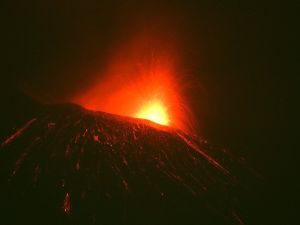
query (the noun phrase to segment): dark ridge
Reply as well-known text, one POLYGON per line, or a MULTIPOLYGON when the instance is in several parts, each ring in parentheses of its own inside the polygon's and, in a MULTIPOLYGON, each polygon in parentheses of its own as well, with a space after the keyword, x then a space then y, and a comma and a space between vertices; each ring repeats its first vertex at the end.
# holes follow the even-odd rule
POLYGON ((244 192, 242 178, 249 175, 242 161, 224 150, 216 149, 209 145, 205 141, 188 135, 181 131, 156 125, 148 121, 118 116, 101 112, 88 111, 79 106, 71 104, 60 104, 58 105, 41 105, 33 107, 32 114, 16 128, 8 130, 1 140, 0 157, 1 171, 0 176, 1 210, 5 224, 152 224, 241 224, 243 220, 240 216, 240 195, 244 192))

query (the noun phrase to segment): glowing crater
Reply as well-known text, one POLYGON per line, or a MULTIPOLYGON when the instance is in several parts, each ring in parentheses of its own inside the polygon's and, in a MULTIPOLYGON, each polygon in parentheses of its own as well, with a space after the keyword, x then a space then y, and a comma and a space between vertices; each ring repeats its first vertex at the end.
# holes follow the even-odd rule
POLYGON ((147 119, 156 123, 163 125, 169 125, 170 122, 168 114, 167 109, 163 104, 163 103, 157 100, 155 101, 150 101, 143 105, 136 115, 135 117, 138 118, 147 119))

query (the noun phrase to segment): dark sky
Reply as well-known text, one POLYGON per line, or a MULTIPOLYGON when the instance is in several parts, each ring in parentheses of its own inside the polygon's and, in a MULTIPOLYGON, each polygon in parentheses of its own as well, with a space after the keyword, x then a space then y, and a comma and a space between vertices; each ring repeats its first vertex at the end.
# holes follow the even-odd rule
POLYGON ((198 120, 198 130, 212 142, 229 147, 240 154, 244 155, 258 167, 273 178, 287 182, 285 174, 289 165, 295 170, 294 160, 299 154, 289 149, 294 149, 289 132, 293 130, 289 123, 295 121, 290 118, 297 113, 290 106, 296 104, 296 79, 299 72, 296 67, 296 56, 297 13, 299 14, 299 5, 289 5, 283 1, 277 4, 273 1, 256 3, 252 1, 226 1, 220 0, 206 1, 122 1, 47 1, 28 1, 10 2, 1 6, 1 52, 2 56, 1 77, 1 89, 2 97, 16 87, 28 91, 34 96, 46 102, 65 101, 71 96, 89 87, 96 78, 93 72, 105 65, 108 56, 115 46, 120 44, 136 30, 142 27, 152 26, 178 34, 183 44, 181 50, 182 66, 186 72, 185 79, 197 84, 186 93, 190 105, 198 120))

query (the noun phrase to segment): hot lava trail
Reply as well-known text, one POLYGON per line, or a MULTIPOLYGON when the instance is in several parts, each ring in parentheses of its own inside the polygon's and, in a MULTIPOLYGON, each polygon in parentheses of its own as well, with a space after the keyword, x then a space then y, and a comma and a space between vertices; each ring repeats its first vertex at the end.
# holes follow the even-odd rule
POLYGON ((199 138, 189 136, 181 130, 157 124, 147 120, 118 116, 106 113, 86 110, 76 105, 45 105, 18 128, 12 129, 9 134, 1 139, 0 159, 1 167, 1 211, 7 224, 237 224, 242 223, 238 215, 233 192, 239 185, 239 173, 235 173, 240 166, 226 151, 215 149, 199 138))

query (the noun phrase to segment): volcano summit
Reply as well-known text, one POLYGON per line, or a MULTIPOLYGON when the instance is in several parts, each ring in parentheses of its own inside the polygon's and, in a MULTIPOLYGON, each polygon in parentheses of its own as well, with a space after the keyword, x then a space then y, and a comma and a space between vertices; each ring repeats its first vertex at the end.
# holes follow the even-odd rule
POLYGON ((37 107, 18 127, 11 126, 1 136, 0 160, 1 166, 1 211, 7 224, 238 224, 242 222, 236 211, 238 198, 236 194, 239 185, 239 177, 242 173, 241 164, 226 151, 214 148, 199 138, 190 136, 182 131, 159 125, 146 120, 123 117, 106 113, 86 110, 76 105, 45 105, 37 107))

